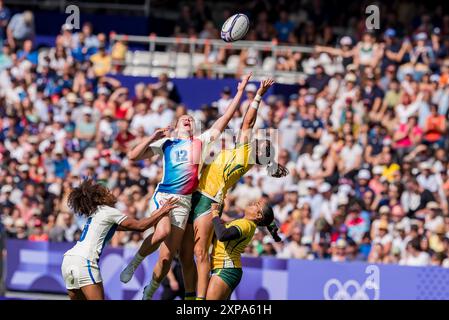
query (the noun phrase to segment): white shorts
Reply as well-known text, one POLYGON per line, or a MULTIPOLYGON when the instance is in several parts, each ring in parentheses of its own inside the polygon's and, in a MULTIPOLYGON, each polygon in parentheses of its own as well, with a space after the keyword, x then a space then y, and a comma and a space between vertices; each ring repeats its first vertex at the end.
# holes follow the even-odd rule
MULTIPOLYGON (((171 220, 171 224, 184 230, 186 226, 189 216, 191 208, 191 195, 187 195, 173 194, 156 191, 150 201, 149 207, 146 214, 147 217, 151 215, 154 211, 161 207, 167 199, 173 197, 179 200, 176 205, 177 207, 171 210, 170 215, 171 220)), ((144 237, 146 238, 154 232, 154 226, 144 232, 144 237)))
POLYGON ((62 273, 66 288, 69 290, 78 289, 85 286, 94 284, 102 282, 100 271, 98 265, 82 257, 78 256, 68 255, 64 255, 63 262, 61 268, 62 273))

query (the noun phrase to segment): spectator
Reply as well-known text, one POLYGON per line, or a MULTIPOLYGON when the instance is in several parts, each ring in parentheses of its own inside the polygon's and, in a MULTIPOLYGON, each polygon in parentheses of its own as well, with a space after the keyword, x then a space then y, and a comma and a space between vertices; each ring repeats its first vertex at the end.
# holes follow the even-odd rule
MULTIPOLYGON (((290 71, 304 72, 304 80, 298 81, 297 86, 278 86, 260 106, 256 129, 279 128, 278 161, 290 169, 291 174, 283 179, 273 179, 255 167, 229 193, 223 211, 224 220, 234 219, 251 200, 262 197, 273 205, 284 243, 271 243, 261 229, 245 253, 252 256, 270 255, 342 261, 367 260, 371 262, 449 266, 448 214, 449 180, 447 125, 449 64, 447 33, 449 24, 438 14, 416 14, 417 25, 407 18, 376 37, 373 33, 363 33, 354 26, 365 25, 363 10, 345 15, 344 21, 355 21, 339 29, 339 19, 330 21, 303 5, 300 14, 289 14, 295 6, 283 3, 281 10, 268 1, 246 8, 255 23, 245 40, 280 41, 288 46, 277 51, 275 61, 265 60, 266 52, 250 48, 242 52, 235 48, 216 48, 209 43, 204 46, 205 72, 201 76, 214 76, 216 64, 226 65, 228 56, 241 54, 238 73, 249 67, 264 70, 272 63, 286 82, 298 77, 290 71), (310 44, 312 53, 289 49, 289 44, 310 44), (270 14, 281 11, 280 18, 270 14), (431 24, 436 20, 440 30, 431 24)), ((178 88, 179 83, 163 73, 155 84, 138 83, 133 94, 117 80, 107 76, 108 72, 121 72, 111 65, 124 60, 127 43, 115 42, 109 53, 106 34, 94 34, 92 25, 87 22, 79 33, 64 25, 49 53, 41 53, 38 60, 33 37, 33 24, 25 24, 26 13, 15 15, 7 27, 8 11, 0 0, 0 30, 6 29, 8 43, 4 43, 0 60, 0 213, 8 238, 45 240, 47 233, 50 241, 74 241, 79 238, 83 220, 72 215, 66 205, 67 192, 84 176, 90 175, 107 184, 119 199, 116 206, 131 216, 144 214, 162 172, 158 160, 132 163, 125 157, 128 148, 159 127, 172 126, 181 115, 193 113, 204 128, 227 108, 232 97, 228 87, 216 98, 218 102, 205 108, 189 104, 178 88)), ((216 37, 216 15, 221 19, 230 17, 231 9, 224 9, 219 15, 201 1, 191 7, 183 6, 175 29, 176 36, 216 37)), ((230 128, 238 128, 255 94, 251 84, 247 88, 247 96, 230 123, 230 128)), ((117 234, 112 244, 132 247, 141 241, 136 235, 117 234)), ((187 50, 186 46, 176 44, 172 49, 187 50)), ((226 136, 226 146, 233 146, 233 141, 226 136)))
POLYGON ((430 106, 430 115, 426 119, 426 121, 424 129, 424 133, 423 142, 427 144, 436 144, 441 147, 444 142, 443 136, 446 132, 447 128, 445 116, 438 114, 438 107, 434 104, 430 106))
POLYGON ((275 23, 275 27, 277 35, 278 40, 281 42, 286 42, 289 38, 290 33, 293 31, 294 27, 293 23, 289 20, 288 13, 286 10, 281 10, 279 14, 279 19, 280 20, 275 23))
POLYGON ((92 145, 96 136, 97 128, 97 124, 92 118, 92 111, 89 107, 84 107, 82 111, 82 118, 77 122, 75 132, 76 137, 79 141, 81 150, 83 151, 92 145))
POLYGON ((18 13, 13 16, 12 17, 7 27, 7 34, 8 42, 11 48, 16 49, 21 48, 25 40, 33 40, 35 35, 34 18, 34 14, 30 11, 25 11, 22 13, 18 13))
POLYGON ((407 252, 404 258, 400 260, 399 264, 410 266, 425 266, 430 264, 430 257, 428 253, 421 250, 419 238, 413 238, 407 245, 407 252))
POLYGON ((280 254, 278 254, 278 257, 287 258, 306 259, 308 255, 308 249, 306 246, 302 245, 302 236, 303 236, 299 225, 292 230, 291 234, 290 239, 286 245, 285 244, 284 251, 280 254))
POLYGON ((44 232, 42 223, 40 220, 36 220, 33 227, 32 232, 27 239, 34 242, 39 242, 43 241, 44 242, 49 240, 49 235, 44 232))
POLYGON ((112 59, 110 55, 106 52, 106 48, 103 46, 99 46, 98 51, 98 52, 92 55, 90 59, 93 65, 93 70, 96 76, 100 77, 105 75, 109 72, 111 71, 112 63, 112 59))
POLYGON ((307 78, 306 83, 307 87, 316 89, 316 93, 320 93, 326 88, 330 78, 325 72, 325 71, 322 65, 319 64, 315 66, 315 73, 307 78))
POLYGON ((343 239, 338 239, 332 246, 332 255, 331 260, 334 262, 342 262, 347 261, 347 251, 346 253, 347 247, 347 241, 343 239))
POLYGON ((7 25, 9 21, 10 17, 10 10, 6 7, 4 5, 4 1, 2 0, 0 0, 0 44, 3 45, 3 43, 6 39, 6 31, 7 25))

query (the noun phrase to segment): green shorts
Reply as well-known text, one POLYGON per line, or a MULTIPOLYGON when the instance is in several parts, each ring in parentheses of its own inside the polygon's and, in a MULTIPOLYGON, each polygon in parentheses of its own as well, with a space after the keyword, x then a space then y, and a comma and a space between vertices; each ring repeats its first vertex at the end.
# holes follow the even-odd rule
POLYGON ((217 202, 208 197, 197 191, 196 191, 192 194, 191 205, 191 210, 189 216, 188 223, 193 224, 193 222, 201 216, 209 214, 211 211, 211 207, 212 203, 216 203, 217 202))
POLYGON ((242 276, 243 273, 241 268, 223 268, 219 269, 213 269, 212 271, 212 275, 215 275, 219 277, 233 290, 237 287, 241 280, 242 276))

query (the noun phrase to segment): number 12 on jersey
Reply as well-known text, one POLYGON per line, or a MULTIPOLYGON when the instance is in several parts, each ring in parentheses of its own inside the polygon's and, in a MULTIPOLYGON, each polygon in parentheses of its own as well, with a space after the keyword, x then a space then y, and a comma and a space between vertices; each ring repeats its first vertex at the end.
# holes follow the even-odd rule
POLYGON ((180 150, 175 151, 176 157, 176 162, 184 162, 188 161, 188 154, 187 150, 182 149, 180 150))

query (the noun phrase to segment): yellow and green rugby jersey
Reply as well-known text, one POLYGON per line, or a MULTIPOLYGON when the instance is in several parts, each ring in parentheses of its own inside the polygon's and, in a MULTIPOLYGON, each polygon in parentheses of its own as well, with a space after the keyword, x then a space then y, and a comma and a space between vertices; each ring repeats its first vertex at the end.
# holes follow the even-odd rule
POLYGON ((241 255, 244 251, 246 247, 251 241, 254 235, 257 225, 252 221, 242 218, 243 219, 238 219, 226 224, 227 228, 234 226, 239 230, 240 236, 238 239, 221 242, 215 236, 214 238, 212 255, 211 256, 211 269, 224 268, 241 268, 241 255))
POLYGON ((236 184, 239 180, 254 164, 251 153, 252 153, 252 143, 238 144, 234 149, 222 150, 212 162, 204 167, 200 178, 199 185, 197 190, 206 196, 220 203, 223 201, 229 188, 236 184))

